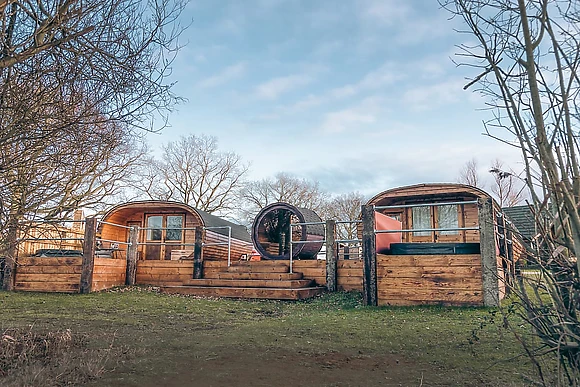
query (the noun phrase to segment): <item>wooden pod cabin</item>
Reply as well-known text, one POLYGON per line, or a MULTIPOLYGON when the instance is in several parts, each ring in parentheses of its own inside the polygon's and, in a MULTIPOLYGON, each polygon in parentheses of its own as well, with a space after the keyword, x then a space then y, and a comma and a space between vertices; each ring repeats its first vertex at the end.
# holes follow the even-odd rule
POLYGON ((446 184, 420 184, 387 190, 375 196, 367 202, 379 213, 400 222, 400 240, 393 242, 391 237, 388 248, 380 247, 381 230, 377 230, 376 282, 378 305, 444 304, 455 305, 496 305, 506 294, 506 284, 510 284, 515 273, 515 263, 527 253, 522 242, 497 203, 484 191, 471 186, 450 183, 446 184))
POLYGON ((313 211, 309 209, 296 207, 288 203, 278 202, 264 207, 255 218, 252 228, 252 239, 257 250, 264 259, 289 259, 290 249, 290 224, 311 223, 292 227, 292 258, 313 259, 321 250, 325 236, 325 230, 320 217, 313 211))
POLYGON ((105 250, 118 247, 115 241, 123 242, 128 240, 129 234, 129 227, 139 227, 139 233, 138 260, 148 260, 155 261, 192 259, 195 241, 195 232, 197 227, 203 230, 202 237, 203 246, 202 253, 203 260, 228 260, 228 233, 231 228, 230 254, 231 260, 238 260, 252 253, 252 245, 250 236, 244 227, 192 207, 186 204, 166 201, 137 201, 118 205, 112 208, 103 216, 98 231, 98 235, 103 242, 100 247, 105 250))

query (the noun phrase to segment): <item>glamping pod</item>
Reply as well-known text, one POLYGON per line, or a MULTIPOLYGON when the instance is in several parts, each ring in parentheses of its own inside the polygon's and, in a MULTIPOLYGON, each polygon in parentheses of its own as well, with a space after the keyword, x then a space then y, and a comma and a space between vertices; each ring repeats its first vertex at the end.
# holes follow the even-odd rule
MULTIPOLYGON (((314 223, 321 222, 321 218, 313 211, 309 209, 296 207, 287 203, 278 202, 267 206, 260 211, 254 221, 252 229, 252 239, 257 250, 264 259, 289 259, 290 247, 290 236, 289 231, 290 223, 314 223)), ((310 224, 292 227, 292 258, 309 259, 315 258, 321 249, 325 238, 325 232, 323 224, 310 224), (321 241, 316 243, 313 241, 321 241)))
POLYGON ((104 241, 127 241, 129 236, 129 227, 139 227, 138 260, 178 260, 191 259, 193 255, 196 228, 203 230, 202 238, 203 244, 202 256, 204 260, 228 260, 228 236, 231 235, 229 248, 231 260, 236 260, 245 255, 251 254, 252 248, 251 239, 249 234, 244 227, 192 207, 186 204, 167 201, 136 201, 118 205, 110 209, 103 217, 98 232, 103 243, 102 250, 118 247, 113 243, 109 243, 104 241))
POLYGON ((375 196, 367 202, 375 208, 375 215, 378 305, 446 304, 455 305, 495 305, 505 296, 506 285, 512 282, 515 274, 515 263, 527 253, 516 229, 502 212, 498 204, 485 192, 477 188, 461 184, 440 184, 434 183, 401 187, 385 191, 375 196), (384 234, 391 237, 385 243, 380 239, 384 234))

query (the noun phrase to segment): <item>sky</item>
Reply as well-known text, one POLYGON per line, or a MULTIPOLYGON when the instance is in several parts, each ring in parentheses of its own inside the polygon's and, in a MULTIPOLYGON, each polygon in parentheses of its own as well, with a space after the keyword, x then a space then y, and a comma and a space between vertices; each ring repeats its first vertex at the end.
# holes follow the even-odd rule
POLYGON ((459 20, 452 20, 435 0, 191 0, 183 16, 184 23, 194 20, 180 39, 185 45, 174 62, 172 80, 176 82, 174 92, 187 99, 169 117, 170 127, 150 137, 150 142, 158 145, 191 134, 216 136, 221 151, 234 151, 250 164, 249 180, 259 180, 283 172, 318 182, 321 188, 335 195, 355 191, 371 196, 391 188, 419 183, 456 181, 464 164, 475 157, 485 178, 491 178, 487 170, 496 157, 517 172, 522 169, 519 150, 483 135, 483 122, 492 116, 485 108, 485 100, 475 92, 462 90, 469 78, 477 75, 474 69, 456 66, 453 61, 459 43, 469 43, 472 38, 455 30, 461 27, 459 20))

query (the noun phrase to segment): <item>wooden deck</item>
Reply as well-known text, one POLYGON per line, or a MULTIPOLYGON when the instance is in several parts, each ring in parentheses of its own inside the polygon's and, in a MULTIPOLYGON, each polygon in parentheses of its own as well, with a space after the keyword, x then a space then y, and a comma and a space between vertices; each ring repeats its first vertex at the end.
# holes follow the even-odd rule
POLYGON ((189 279, 181 286, 162 286, 161 291, 165 293, 232 298, 259 299, 298 300, 313 297, 321 293, 325 288, 316 285, 315 281, 303 278, 302 273, 289 273, 289 267, 285 262, 267 261, 249 262, 235 263, 231 266, 220 271, 210 273, 203 279, 189 279))

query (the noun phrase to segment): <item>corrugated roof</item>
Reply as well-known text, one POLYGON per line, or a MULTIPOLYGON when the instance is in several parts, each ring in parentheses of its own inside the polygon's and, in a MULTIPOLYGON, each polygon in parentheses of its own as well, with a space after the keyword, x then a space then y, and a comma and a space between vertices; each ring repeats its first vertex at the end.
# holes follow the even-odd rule
MULTIPOLYGON (((206 227, 224 227, 231 226, 231 236, 232 238, 244 241, 251 243, 251 237, 249 233, 245 227, 241 225, 231 222, 219 217, 198 209, 195 209, 196 211, 202 218, 206 227)), ((226 236, 228 235, 228 228, 215 228, 210 230, 226 236)))
POLYGON ((523 238, 527 241, 530 241, 534 236, 536 232, 535 226, 535 222, 534 217, 528 205, 519 206, 509 207, 502 208, 502 210, 520 233, 523 238))

